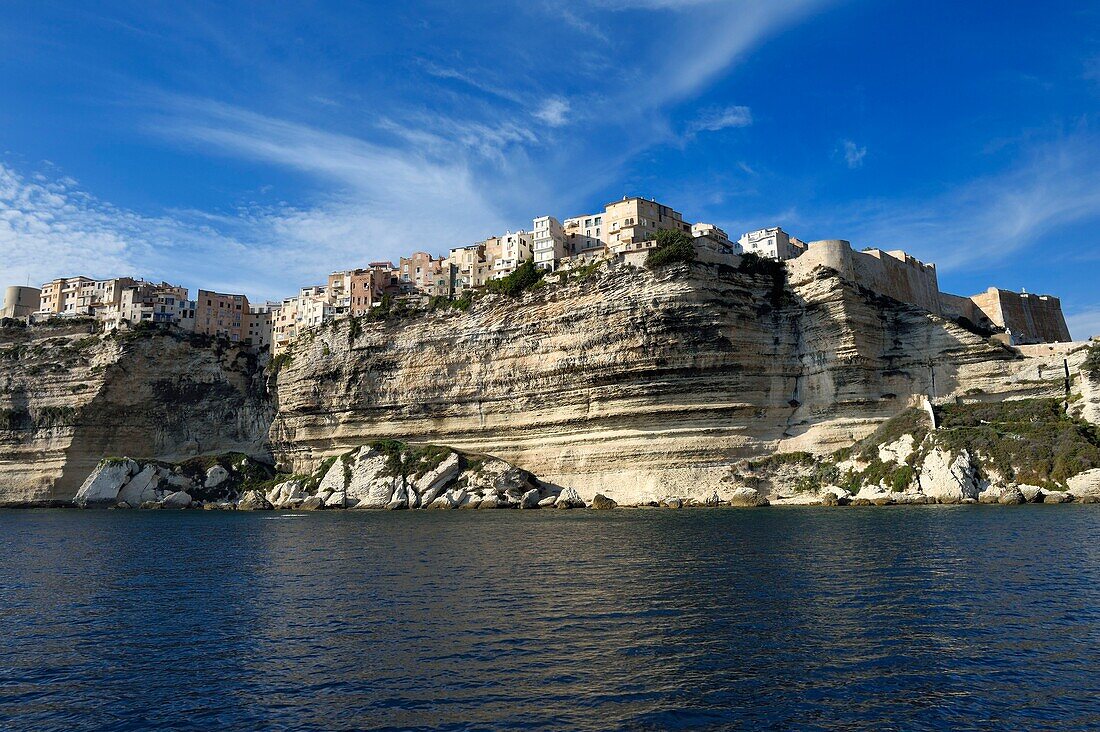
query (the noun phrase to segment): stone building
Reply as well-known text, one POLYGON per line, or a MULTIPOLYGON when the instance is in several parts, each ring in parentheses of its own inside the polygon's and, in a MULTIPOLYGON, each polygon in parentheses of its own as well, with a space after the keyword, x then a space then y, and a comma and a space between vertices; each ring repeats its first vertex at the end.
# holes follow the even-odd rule
POLYGON ((509 232, 500 238, 500 253, 493 263, 493 279, 499 279, 511 274, 524 262, 533 258, 533 241, 531 232, 521 231, 515 232, 509 232))
POLYGON ((808 243, 804 254, 785 263, 791 278, 796 280, 806 278, 816 267, 827 267, 837 271, 845 278, 877 293, 924 309, 939 315, 942 309, 935 264, 926 264, 899 250, 886 252, 876 249, 868 249, 862 252, 855 252, 847 240, 822 240, 808 243))
POLYGON ((282 305, 277 302, 267 302, 263 305, 250 306, 249 318, 247 329, 246 342, 260 350, 270 350, 273 345, 274 324, 282 305))
POLYGON ((1058 298, 1048 295, 1037 295, 1025 292, 1019 293, 992 287, 985 292, 969 298, 990 322, 1010 335, 1013 344, 1027 344, 1057 342, 1069 342, 1071 338, 1058 298))
POLYGON ((5 291, 3 306, 0 310, 0 318, 26 318, 39 310, 41 302, 41 290, 37 288, 21 286, 8 286, 5 291))

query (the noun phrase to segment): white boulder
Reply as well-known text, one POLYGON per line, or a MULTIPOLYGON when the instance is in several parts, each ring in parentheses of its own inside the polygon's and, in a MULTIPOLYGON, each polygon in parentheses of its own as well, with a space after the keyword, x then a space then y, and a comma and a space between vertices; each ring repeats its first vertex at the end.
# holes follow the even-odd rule
POLYGON ((191 504, 192 500, 191 496, 187 493, 182 491, 178 491, 169 494, 163 499, 162 503, 165 508, 186 508, 191 504))
POLYGON ((1093 499, 1100 499, 1100 468, 1086 471, 1072 477, 1067 481, 1068 491, 1076 499, 1086 498, 1093 499))
POLYGON ((245 492, 238 501, 237 506, 237 510, 271 510, 273 507, 271 503, 267 501, 263 494, 257 490, 251 490, 245 492))
POLYGON ((127 459, 119 461, 101 461, 80 487, 74 498, 74 504, 83 507, 100 505, 107 506, 115 505, 118 501, 118 496, 121 489, 129 480, 131 475, 137 472, 137 465, 132 460, 127 459))
POLYGON ((559 508, 585 508, 586 504, 579 494, 574 488, 566 487, 561 491, 554 504, 559 508))
POLYGON ((431 499, 425 498, 425 504, 429 503, 437 497, 449 482, 456 477, 460 471, 460 459, 457 453, 452 452, 435 468, 411 480, 411 487, 419 494, 426 497, 430 495, 431 499))
POLYGON ((328 495, 323 497, 324 506, 327 508, 343 508, 346 501, 346 494, 341 490, 339 491, 335 491, 328 495))
POLYGON ((941 503, 960 503, 968 499, 977 499, 979 492, 975 466, 967 450, 962 450, 955 456, 939 448, 935 448, 927 456, 922 466, 919 482, 921 492, 941 503))
POLYGON ((539 508, 540 502, 540 493, 538 489, 531 489, 522 495, 519 508, 524 509, 534 509, 539 508))
POLYGON ((156 466, 152 464, 148 464, 122 487, 118 494, 118 500, 127 503, 131 506, 139 506, 145 502, 158 500, 157 489, 160 480, 156 466))
POLYGON ((386 454, 372 448, 364 447, 359 450, 351 465, 351 477, 346 490, 349 501, 357 501, 355 508, 385 508, 390 502, 396 488, 400 483, 400 477, 387 474, 388 458, 386 454))
POLYGON ((400 510, 409 508, 407 489, 403 486, 399 486, 393 493, 390 501, 384 507, 389 510, 400 510))
POLYGON ((332 464, 326 472, 318 486, 318 495, 322 495, 327 491, 331 493, 345 490, 349 472, 343 458, 338 458, 332 464))
POLYGON ((907 433, 903 435, 895 441, 879 447, 878 450, 880 460, 884 463, 894 463, 903 464, 912 455, 915 445, 913 436, 907 433))
POLYGON ((293 479, 279 484, 270 490, 266 496, 266 500, 274 506, 278 508, 290 507, 300 502, 308 497, 302 483, 299 480, 293 479))
POLYGON ((766 506, 769 502, 766 498, 753 489, 748 487, 742 487, 734 490, 729 500, 729 506, 748 507, 766 506))
POLYGON ((221 465, 215 464, 207 470, 204 487, 208 489, 217 487, 224 483, 229 477, 229 472, 221 465))

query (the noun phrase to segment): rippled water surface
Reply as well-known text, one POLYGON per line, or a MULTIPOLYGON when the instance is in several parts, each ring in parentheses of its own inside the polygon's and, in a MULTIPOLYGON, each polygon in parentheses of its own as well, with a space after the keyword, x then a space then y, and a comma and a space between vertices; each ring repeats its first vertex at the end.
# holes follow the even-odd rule
POLYGON ((323 512, 298 516, 213 512, 0 511, 0 726, 6 729, 636 729, 1080 729, 1100 727, 1100 506, 1025 506, 574 512, 323 512))

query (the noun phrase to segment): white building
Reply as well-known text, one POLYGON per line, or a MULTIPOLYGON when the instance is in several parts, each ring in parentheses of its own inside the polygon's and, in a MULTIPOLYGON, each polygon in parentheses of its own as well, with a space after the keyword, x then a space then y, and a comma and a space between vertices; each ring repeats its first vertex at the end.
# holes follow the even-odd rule
POLYGON ((493 279, 500 279, 512 273, 525 261, 533 258, 533 241, 531 232, 520 231, 514 233, 509 232, 500 238, 500 255, 493 263, 493 279))
POLYGON ((250 306, 247 335, 247 340, 256 348, 262 350, 270 349, 273 343, 274 329, 275 322, 281 307, 280 303, 269 301, 263 305, 255 306, 250 306))
POLYGON ((567 242, 564 228, 558 220, 551 216, 543 216, 533 220, 533 249, 535 265, 541 269, 552 271, 556 268, 559 261, 568 254, 567 242))
POLYGON ((738 242, 743 252, 774 259, 785 260, 796 258, 806 250, 806 245, 801 240, 791 237, 779 227, 772 227, 742 234, 738 242))

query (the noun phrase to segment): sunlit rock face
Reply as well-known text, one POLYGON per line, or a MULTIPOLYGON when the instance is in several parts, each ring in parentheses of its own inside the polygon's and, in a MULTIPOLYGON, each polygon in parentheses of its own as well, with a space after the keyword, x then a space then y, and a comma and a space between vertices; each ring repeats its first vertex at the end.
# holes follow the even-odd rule
POLYGON ((231 346, 159 332, 140 332, 119 336, 92 334, 86 324, 53 328, 0 328, 0 505, 61 503, 70 501, 102 457, 123 455, 177 461, 195 455, 234 451, 264 456, 266 437, 273 413, 257 358, 231 346))
POLYGON ((501 457, 559 485, 575 487, 588 499, 599 492, 624 505, 674 496, 729 500, 737 486, 729 481, 737 458, 791 450, 830 451, 867 435, 878 423, 927 395, 943 398, 966 393, 1056 395, 1062 384, 1056 380, 1015 380, 1014 376, 1029 359, 925 311, 874 295, 826 268, 816 268, 790 281, 781 271, 752 274, 721 265, 691 264, 658 271, 611 266, 580 281, 538 289, 519 298, 487 297, 465 312, 451 311, 395 322, 336 323, 301 341, 276 377, 278 412, 270 434, 277 459, 288 468, 305 471, 325 457, 382 438, 441 444, 501 457))

